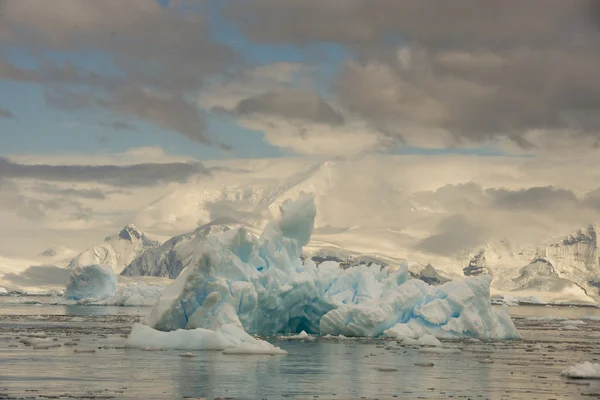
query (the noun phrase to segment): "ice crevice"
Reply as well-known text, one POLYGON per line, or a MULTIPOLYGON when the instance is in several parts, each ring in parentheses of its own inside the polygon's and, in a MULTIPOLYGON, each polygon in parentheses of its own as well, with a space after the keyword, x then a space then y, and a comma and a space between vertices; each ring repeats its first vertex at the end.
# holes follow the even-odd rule
POLYGON ((346 270, 330 260, 317 266, 311 259, 301 261, 302 248, 309 242, 314 226, 316 207, 312 195, 302 194, 298 200, 285 202, 281 207, 281 218, 268 224, 259 238, 255 238, 243 227, 208 237, 202 256, 197 264, 189 266, 162 295, 143 325, 136 323, 128 340, 128 346, 176 347, 182 349, 239 348, 239 353, 250 353, 253 346, 257 346, 256 351, 277 354, 272 345, 254 338, 250 334, 297 334, 303 331, 317 335, 410 338, 416 339, 428 335, 440 338, 516 339, 520 337, 509 315, 503 310, 493 309, 490 303, 490 276, 482 276, 432 287, 421 280, 411 279, 406 266, 388 267, 360 265, 346 270))

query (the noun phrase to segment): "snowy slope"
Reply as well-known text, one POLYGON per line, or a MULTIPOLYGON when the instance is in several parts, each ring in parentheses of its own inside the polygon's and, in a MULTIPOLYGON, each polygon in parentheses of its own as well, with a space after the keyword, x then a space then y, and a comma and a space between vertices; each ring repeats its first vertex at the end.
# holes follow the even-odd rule
POLYGON ((541 245, 518 245, 504 241, 496 245, 488 244, 466 256, 457 258, 457 265, 463 265, 463 275, 468 276, 490 273, 493 277, 492 286, 498 292, 508 292, 526 295, 534 294, 538 297, 547 301, 578 302, 593 302, 599 297, 600 277, 600 254, 597 238, 598 226, 592 223, 589 227, 579 230, 560 239, 552 239, 541 245))
POLYGON ((103 243, 97 246, 90 248, 73 258, 69 265, 69 270, 80 266, 96 264, 103 264, 110 265, 116 273, 120 273, 128 265, 138 256, 149 249, 156 248, 162 244, 159 241, 137 229, 133 224, 129 224, 116 234, 107 237, 103 243))
POLYGON ((197 262, 203 254, 203 249, 205 242, 207 236, 228 231, 233 227, 238 227, 241 225, 232 221, 218 220, 212 223, 201 226, 192 232, 176 236, 165 242, 162 246, 150 249, 141 254, 137 257, 123 270, 121 274, 127 276, 150 276, 176 278, 183 269, 188 266, 197 262))
POLYGON ((47 264, 54 265, 60 267, 67 267, 73 258, 78 254, 75 250, 62 246, 55 246, 45 250, 36 257, 37 261, 43 264, 47 264))

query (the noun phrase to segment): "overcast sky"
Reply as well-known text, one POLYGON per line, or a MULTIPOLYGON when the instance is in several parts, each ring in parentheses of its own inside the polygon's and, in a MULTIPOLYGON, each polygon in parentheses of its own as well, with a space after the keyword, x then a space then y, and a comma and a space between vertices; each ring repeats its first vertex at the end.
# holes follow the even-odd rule
MULTIPOLYGON (((71 230, 100 215, 121 224, 135 206, 105 206, 130 189, 150 203, 169 185, 181 185, 191 179, 209 179, 220 166, 206 167, 207 160, 301 157, 317 160, 361 160, 394 155, 417 155, 436 163, 461 163, 487 169, 500 165, 524 166, 518 179, 478 182, 475 176, 440 180, 421 171, 412 171, 417 178, 439 182, 434 191, 447 185, 458 185, 494 210, 511 211, 512 205, 545 213, 543 219, 564 209, 578 212, 569 226, 596 217, 598 186, 587 175, 598 167, 600 137, 600 3, 594 0, 248 0, 244 1, 198 0, 0 0, 0 202, 8 216, 4 225, 36 227, 51 213, 64 210, 71 230)), ((434 226, 431 239, 420 244, 424 250, 440 251, 440 235, 474 225, 459 206, 434 226)), ((372 170, 372 174, 404 174, 394 170, 372 170)), ((478 227, 469 234, 484 237, 483 230, 478 227)), ((461 197, 447 187, 448 198, 461 197)), ((546 218, 541 226, 553 226, 546 218)))

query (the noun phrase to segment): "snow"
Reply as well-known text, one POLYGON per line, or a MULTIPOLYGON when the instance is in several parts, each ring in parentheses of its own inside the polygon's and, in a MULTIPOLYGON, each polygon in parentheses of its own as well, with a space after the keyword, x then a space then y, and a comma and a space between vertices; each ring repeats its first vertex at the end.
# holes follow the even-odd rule
POLYGON ((383 336, 418 338, 428 334, 438 337, 474 337, 484 339, 515 339, 520 337, 506 310, 493 310, 489 300, 490 276, 485 276, 468 279, 463 282, 450 282, 440 286, 431 286, 420 280, 410 278, 406 265, 400 267, 360 266, 342 270, 337 262, 323 262, 318 267, 309 259, 303 263, 300 258, 304 246, 309 242, 315 224, 316 208, 313 196, 303 195, 296 201, 282 203, 280 219, 268 223, 258 240, 244 226, 206 237, 203 252, 198 262, 186 268, 164 293, 145 322, 148 326, 160 331, 192 330, 199 328, 216 332, 224 326, 234 325, 250 333, 262 334, 306 332, 310 334, 378 337, 383 336))
POLYGON ((97 301, 109 298, 115 294, 117 287, 117 277, 111 266, 107 265, 86 265, 84 266, 79 266, 72 270, 67 282, 65 292, 65 298, 73 300, 89 299, 97 301))
POLYGON ((120 273, 137 257, 148 249, 159 247, 162 243, 137 229, 133 224, 129 224, 116 234, 106 237, 104 243, 86 250, 72 259, 68 267, 71 269, 86 265, 97 265, 99 264, 110 265, 116 273, 120 273))
POLYGON ((51 264, 59 267, 66 268, 69 264, 72 259, 77 255, 77 252, 71 249, 64 246, 55 246, 47 249, 38 255, 39 261, 45 264, 51 264))
POLYGON ((561 372, 561 375, 571 378, 582 379, 600 379, 600 364, 596 364, 592 363, 586 361, 586 362, 572 366, 565 370, 561 372))
POLYGON ((192 232, 176 236, 166 241, 162 246, 149 249, 138 256, 123 270, 121 274, 127 276, 151 276, 166 277, 174 279, 178 276, 185 267, 197 263, 203 252, 204 245, 207 236, 222 233, 241 225, 232 222, 223 220, 222 222, 216 221, 198 228, 192 232))

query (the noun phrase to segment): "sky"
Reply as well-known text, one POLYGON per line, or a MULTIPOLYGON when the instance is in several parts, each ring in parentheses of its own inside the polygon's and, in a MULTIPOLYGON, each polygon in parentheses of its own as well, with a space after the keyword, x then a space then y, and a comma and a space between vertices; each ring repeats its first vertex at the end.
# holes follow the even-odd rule
MULTIPOLYGON (((52 242, 57 234, 94 238, 99 225, 108 232, 154 201, 199 177, 208 179, 236 160, 263 159, 341 160, 363 166, 367 159, 372 176, 404 174, 385 165, 403 165, 384 160, 417 156, 444 169, 475 165, 473 176, 438 180, 435 172, 413 171, 414 178, 446 185, 480 184, 474 172, 500 165, 520 171, 512 181, 487 179, 483 193, 502 193, 521 206, 556 197, 560 203, 547 208, 536 224, 548 230, 558 209, 579 215, 562 228, 569 229, 596 218, 594 213, 582 216, 577 212, 600 193, 591 173, 597 166, 600 131, 600 4, 594 0, 452 0, 348 0, 344 1, 288 0, 217 1, 213 0, 51 0, 0 0, 0 204, 4 221, 0 237, 16 237, 7 248, 33 234, 45 235, 39 246, 52 242), (525 193, 537 200, 519 198, 517 193, 525 193)), ((449 226, 437 220, 430 233, 436 235, 449 226)), ((508 207, 487 198, 488 207, 508 207)))

